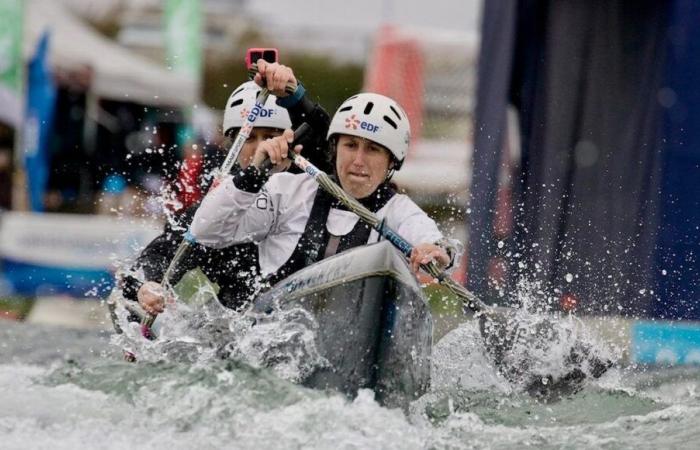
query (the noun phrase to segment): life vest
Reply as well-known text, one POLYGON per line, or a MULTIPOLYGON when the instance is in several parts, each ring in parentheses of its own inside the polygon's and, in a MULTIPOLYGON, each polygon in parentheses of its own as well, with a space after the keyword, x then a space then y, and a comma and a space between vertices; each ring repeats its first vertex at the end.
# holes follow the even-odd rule
MULTIPOLYGON (((358 246, 367 244, 372 230, 370 226, 359 219, 350 232, 342 236, 332 236, 326 225, 331 208, 348 210, 341 202, 323 189, 318 189, 316 193, 306 227, 289 259, 273 274, 268 277, 267 281, 271 285, 303 268, 332 255, 358 246)), ((361 204, 376 213, 397 193, 387 182, 377 188, 374 193, 367 197, 359 200, 361 204)))

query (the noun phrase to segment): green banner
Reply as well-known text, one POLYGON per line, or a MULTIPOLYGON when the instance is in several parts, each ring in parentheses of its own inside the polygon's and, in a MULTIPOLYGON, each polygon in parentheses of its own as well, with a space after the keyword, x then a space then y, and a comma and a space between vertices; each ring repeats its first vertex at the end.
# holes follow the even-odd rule
POLYGON ((165 0, 165 43, 167 63, 174 71, 192 76, 198 83, 201 79, 202 59, 201 30, 202 16, 200 0, 165 0))
POLYGON ((0 0, 0 83, 4 87, 19 93, 21 89, 22 59, 22 36, 23 14, 23 0, 0 0))
POLYGON ((0 122, 18 127, 21 121, 23 72, 22 49, 24 4, 24 0, 0 0, 0 122))

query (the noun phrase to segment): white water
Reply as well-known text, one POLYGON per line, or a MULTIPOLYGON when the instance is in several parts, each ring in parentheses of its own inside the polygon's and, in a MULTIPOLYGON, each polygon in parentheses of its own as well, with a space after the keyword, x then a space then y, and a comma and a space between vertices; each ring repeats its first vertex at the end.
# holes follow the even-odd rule
MULTIPOLYGON (((149 342, 141 338, 138 328, 127 327, 123 336, 0 322, 0 449, 146 448, 249 448, 390 449, 457 448, 696 448, 700 443, 700 370, 646 372, 637 370, 612 369, 598 380, 588 381, 580 392, 543 404, 522 393, 522 386, 501 376, 485 353, 478 329, 473 323, 466 323, 446 335, 434 348, 431 391, 410 405, 408 412, 380 407, 369 390, 361 391, 354 400, 338 394, 308 389, 288 381, 300 381, 317 366, 326 363, 315 350, 313 338, 316 325, 311 317, 299 310, 285 311, 251 328, 251 318, 223 309, 215 302, 196 309, 181 304, 159 317, 162 340, 149 342), (119 347, 128 345, 141 361, 136 364, 122 362, 119 347)), ((560 370, 572 336, 587 341, 596 351, 612 355, 572 318, 564 318, 557 329, 564 338, 549 344, 549 353, 537 348, 522 348, 534 371, 560 370)), ((536 323, 539 316, 528 313, 524 323, 536 323)))
POLYGON ((119 352, 109 343, 110 335, 3 322, 0 331, 3 340, 0 349, 0 446, 4 449, 48 448, 54 449, 91 448, 371 448, 546 448, 695 448, 700 441, 700 373, 695 370, 648 372, 613 370, 571 397, 550 404, 540 403, 514 390, 512 386, 498 375, 478 349, 476 329, 464 326, 449 334, 434 350, 433 391, 412 403, 408 414, 378 406, 371 391, 362 391, 353 401, 337 394, 314 391, 285 381, 268 369, 255 369, 248 364, 230 360, 200 364, 178 361, 131 364, 120 361, 119 352))

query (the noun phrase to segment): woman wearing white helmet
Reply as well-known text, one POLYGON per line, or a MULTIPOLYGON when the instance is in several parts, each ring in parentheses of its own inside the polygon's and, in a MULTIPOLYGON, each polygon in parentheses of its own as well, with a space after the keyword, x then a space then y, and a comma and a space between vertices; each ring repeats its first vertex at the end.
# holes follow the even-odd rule
MULTIPOLYGON (((292 130, 286 130, 282 136, 266 141, 258 146, 250 166, 244 171, 233 175, 206 196, 194 219, 191 230, 198 242, 217 249, 244 242, 257 242, 260 270, 272 283, 310 264, 341 251, 357 246, 378 241, 380 236, 334 198, 323 190, 306 174, 279 173, 271 176, 261 168, 267 159, 282 170, 290 165, 288 142, 292 139, 292 130)), ((445 240, 433 220, 405 195, 397 194, 388 182, 394 170, 399 170, 406 156, 410 137, 410 128, 406 114, 396 102, 382 95, 365 93, 351 97, 342 104, 332 119, 328 134, 336 179, 344 189, 415 246, 410 263, 417 273, 420 264, 433 260, 444 268, 451 265, 456 249, 445 240)))
MULTIPOLYGON (((307 150, 305 154, 317 165, 327 167, 327 160, 325 139, 330 117, 323 108, 309 100, 302 85, 298 83, 291 69, 278 63, 273 64, 258 60, 259 73, 265 75, 264 82, 271 93, 248 139, 241 150, 237 164, 231 172, 235 173, 247 168, 260 143, 266 139, 281 135, 284 129, 298 126, 304 122, 311 124, 313 132, 302 141, 307 150), (284 89, 289 84, 296 86, 294 94, 288 95, 284 89)), ((164 303, 159 283, 198 206, 195 204, 177 217, 174 223, 167 222, 163 233, 152 241, 140 254, 130 273, 122 277, 120 282, 124 296, 131 300, 138 301, 148 313, 161 313, 164 303)), ((199 266, 211 280, 220 286, 219 298, 224 305, 233 308, 240 306, 248 297, 251 292, 246 276, 239 276, 241 272, 257 266, 258 253, 255 244, 243 244, 229 247, 220 251, 195 247, 189 258, 180 265, 180 273, 173 277, 174 281, 187 270, 199 266)), ((257 76, 255 81, 245 82, 234 90, 226 103, 223 122, 223 134, 233 140, 242 126, 245 118, 253 107, 264 78, 257 76)), ((212 170, 219 167, 225 156, 224 152, 218 152, 214 158, 209 158, 201 189, 206 192, 213 177, 212 170)), ((255 275, 254 270, 247 275, 255 275)))
MULTIPOLYGON (((326 111, 307 97, 304 86, 298 82, 291 68, 277 63, 269 63, 262 59, 258 61, 259 72, 254 81, 245 82, 232 91, 225 105, 222 130, 223 135, 233 141, 244 124, 249 113, 255 106, 257 97, 263 83, 271 92, 257 119, 248 139, 241 150, 234 171, 248 166, 258 145, 265 140, 280 135, 285 129, 298 127, 302 122, 307 122, 314 131, 301 142, 306 149, 305 154, 311 161, 324 167, 327 165, 325 142, 325 134, 330 118, 326 111), (295 87, 295 93, 290 95, 285 91, 287 84, 295 87)), ((213 177, 213 169, 219 167, 227 155, 220 151, 205 160, 205 176, 201 183, 201 190, 207 192, 213 177)))

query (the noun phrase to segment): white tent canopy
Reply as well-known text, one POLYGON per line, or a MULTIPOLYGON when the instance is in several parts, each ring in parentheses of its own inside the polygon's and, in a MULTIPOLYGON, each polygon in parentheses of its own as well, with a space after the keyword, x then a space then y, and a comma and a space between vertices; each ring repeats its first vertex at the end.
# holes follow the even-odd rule
POLYGON ((98 97, 115 100, 127 101, 158 106, 192 106, 198 99, 197 85, 192 78, 175 73, 134 53, 102 36, 70 13, 65 7, 52 0, 31 0, 27 2, 26 11, 24 50, 25 59, 29 59, 35 50, 38 41, 45 30, 50 30, 50 61, 53 67, 69 70, 90 67, 93 71, 91 90, 98 97))
POLYGON ((413 143, 406 160, 401 170, 397 171, 393 179, 399 187, 407 190, 413 195, 429 199, 440 198, 444 199, 445 195, 454 194, 460 196, 460 200, 466 200, 466 191, 471 182, 471 164, 472 150, 471 143, 461 140, 450 140, 422 139, 413 143))

